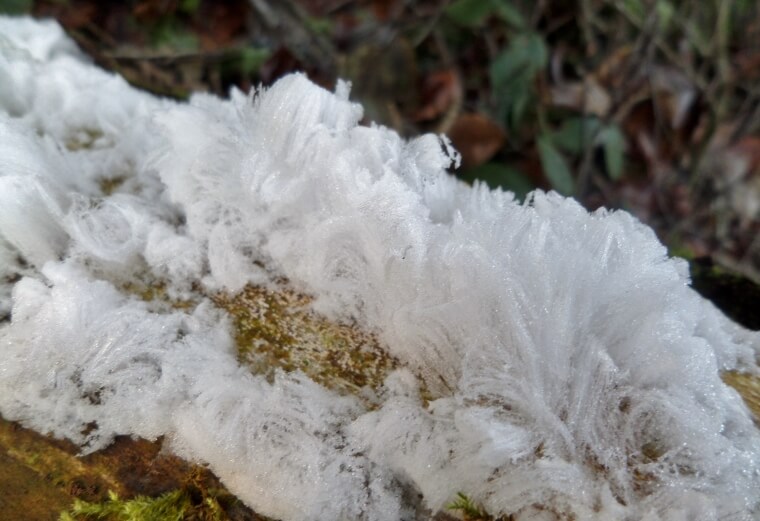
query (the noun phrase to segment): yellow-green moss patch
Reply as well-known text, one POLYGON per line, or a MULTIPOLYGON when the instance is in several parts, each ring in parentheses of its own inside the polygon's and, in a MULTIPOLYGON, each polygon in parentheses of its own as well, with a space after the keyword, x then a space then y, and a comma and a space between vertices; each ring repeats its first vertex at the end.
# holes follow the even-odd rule
MULTIPOLYGON (((146 276, 146 280, 136 279, 124 282, 119 285, 120 290, 124 293, 136 296, 144 301, 154 303, 166 308, 168 310, 189 310, 197 306, 198 300, 194 299, 183 300, 171 298, 167 292, 167 285, 165 281, 146 276)), ((199 300, 202 297, 201 292, 196 291, 199 300)))
POLYGON ((335 323, 309 309, 310 297, 282 288, 272 291, 261 287, 249 286, 236 294, 217 293, 210 298, 232 316, 240 361, 258 374, 271 374, 276 367, 286 371, 301 370, 316 382, 340 392, 356 393, 365 386, 375 389, 380 387, 387 373, 397 366, 397 361, 382 349, 375 335, 366 332, 355 326, 335 323))
POLYGON ((16 519, 52 520, 56 519, 57 513, 71 502, 69 495, 53 484, 43 475, 39 474, 11 456, 4 451, 0 449, 0 518, 8 521, 16 519))
POLYGON ((117 175, 119 176, 115 176, 106 178, 102 178, 98 180, 98 184, 102 194, 107 196, 113 194, 126 180, 125 176, 117 175))
POLYGON ((87 129, 87 128, 71 134, 66 140, 64 144, 69 151, 74 151, 90 149, 94 146, 97 141, 101 139, 104 135, 102 131, 98 129, 87 129))
POLYGON ((755 418, 756 422, 760 422, 760 377, 754 375, 733 371, 722 373, 722 378, 725 383, 735 389, 742 397, 755 418))

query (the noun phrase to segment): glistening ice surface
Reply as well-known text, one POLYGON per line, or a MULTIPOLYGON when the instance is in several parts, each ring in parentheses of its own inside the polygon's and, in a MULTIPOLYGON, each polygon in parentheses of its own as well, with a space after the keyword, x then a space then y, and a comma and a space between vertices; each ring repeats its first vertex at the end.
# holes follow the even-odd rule
POLYGON ((358 126, 362 108, 348 101, 348 86, 340 83, 334 95, 293 74, 250 97, 233 90, 229 101, 198 94, 187 105, 156 99, 88 63, 55 23, 0 17, 0 316, 0 414, 41 431, 70 438, 89 451, 105 447, 116 434, 167 438, 178 455, 209 464, 231 490, 259 513, 284 520, 388 520, 424 518, 464 492, 492 514, 516 514, 517 519, 753 519, 760 510, 760 435, 740 397, 718 377, 723 370, 754 372, 758 337, 729 322, 689 288, 686 264, 668 257, 652 231, 624 212, 587 212, 571 200, 537 191, 525 205, 515 202, 511 194, 459 183, 444 171, 457 156, 440 137, 425 136, 407 142, 386 128, 358 126), (394 363, 382 388, 349 394, 325 387, 298 370, 261 375, 238 363, 232 320, 208 295, 234 294, 254 285, 273 288, 284 280, 295 290, 313 297, 312 310, 373 334, 394 363), (168 303, 147 302, 126 289, 141 281, 160 281, 168 303))

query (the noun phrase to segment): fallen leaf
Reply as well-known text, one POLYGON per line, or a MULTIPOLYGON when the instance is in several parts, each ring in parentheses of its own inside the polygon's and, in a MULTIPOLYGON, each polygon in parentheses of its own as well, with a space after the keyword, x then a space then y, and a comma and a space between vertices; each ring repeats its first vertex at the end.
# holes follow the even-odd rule
POLYGON ((674 67, 659 66, 654 68, 650 78, 651 88, 654 93, 654 98, 658 111, 672 129, 682 129, 692 120, 691 113, 695 106, 698 96, 697 88, 685 74, 674 67))
POLYGON ((624 73, 632 56, 633 50, 631 46, 626 45, 617 49, 604 60, 594 73, 595 78, 600 84, 609 89, 620 89, 623 81, 627 79, 624 73))
POLYGON ((472 168, 487 162, 503 145, 506 139, 506 134, 502 128, 484 115, 477 113, 461 113, 449 130, 448 135, 456 149, 461 153, 463 168, 472 168))
POLYGON ((462 95, 462 86, 458 75, 454 69, 448 69, 429 74, 423 80, 420 92, 421 106, 416 112, 414 116, 415 121, 430 121, 439 117, 448 112, 452 105, 461 101, 462 95))
POLYGON ((719 195, 716 199, 717 202, 724 202, 733 215, 740 217, 740 223, 756 222, 760 216, 760 137, 754 136, 745 136, 735 144, 726 148, 711 151, 712 162, 709 170, 712 174, 714 183, 719 195))
POLYGON ((756 80, 760 78, 760 49, 746 49, 738 52, 734 59, 736 69, 736 73, 739 78, 751 80, 756 80))
POLYGON ((737 142, 732 149, 736 153, 746 158, 748 162, 748 172, 752 173, 760 170, 760 137, 756 136, 745 136, 737 142))
POLYGON ((607 90, 593 78, 589 77, 584 81, 570 82, 562 83, 549 88, 550 103, 555 106, 559 106, 569 108, 587 114, 592 114, 604 119, 610 112, 612 105, 612 100, 607 90))
POLYGON ((400 0, 373 0, 371 4, 372 12, 379 21, 385 22, 398 16, 403 11, 404 5, 400 0))

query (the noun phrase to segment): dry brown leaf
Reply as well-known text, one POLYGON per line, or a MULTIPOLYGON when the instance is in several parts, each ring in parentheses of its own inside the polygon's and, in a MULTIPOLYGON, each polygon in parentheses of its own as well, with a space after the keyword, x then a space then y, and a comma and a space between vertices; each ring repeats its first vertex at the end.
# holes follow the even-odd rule
POLYGON ((655 68, 649 79, 654 96, 654 100, 658 105, 658 113, 662 115, 663 120, 673 129, 682 129, 693 121, 693 111, 696 107, 696 103, 698 99, 698 90, 685 74, 673 67, 660 66, 655 68))
POLYGON ((735 57, 734 61, 736 68, 737 77, 744 79, 755 80, 760 79, 760 49, 747 49, 739 51, 735 57))
POLYGON ((423 80, 420 90, 420 108, 414 113, 414 120, 420 122, 427 121, 431 121, 447 113, 452 106, 459 103, 462 97, 462 84, 456 71, 452 69, 446 69, 428 74, 423 80))
POLYGON ((399 0, 372 0, 371 7, 372 11, 377 19, 384 22, 396 17, 403 11, 404 3, 399 0))
POLYGON ((633 152, 646 160, 651 173, 658 170, 669 169, 678 158, 688 157, 695 142, 699 139, 698 128, 702 115, 703 109, 698 90, 684 74, 672 67, 656 67, 648 77, 646 83, 633 93, 615 113, 633 146, 633 152))
POLYGON ((218 50, 233 45, 236 39, 245 38, 247 29, 247 21, 251 11, 250 6, 247 2, 236 1, 232 2, 221 2, 202 5, 195 28, 197 32, 202 48, 208 51, 218 50))
POLYGON ((461 113, 449 129, 448 134, 454 146, 462 154, 462 164, 464 168, 474 167, 487 162, 503 145, 506 139, 506 134, 502 128, 484 115, 477 113, 461 113))
POLYGON ((747 223, 757 219, 760 214, 760 137, 752 136, 745 136, 734 145, 724 151, 722 164, 727 168, 726 177, 731 176, 725 186, 732 210, 747 223))
POLYGON ((567 82, 553 86, 549 88, 550 103, 555 106, 559 106, 573 109, 583 113, 596 115, 601 118, 605 118, 609 113, 612 106, 612 100, 607 90, 599 83, 591 77, 583 81, 567 82))
POLYGON ((631 45, 626 45, 617 49, 606 58, 599 66, 594 73, 595 80, 609 89, 621 89, 623 82, 627 80, 624 74, 631 58, 633 51, 631 45))
POLYGON ((760 171, 760 137, 756 136, 746 136, 739 140, 733 148, 734 151, 747 159, 748 163, 748 172, 751 174, 760 171))

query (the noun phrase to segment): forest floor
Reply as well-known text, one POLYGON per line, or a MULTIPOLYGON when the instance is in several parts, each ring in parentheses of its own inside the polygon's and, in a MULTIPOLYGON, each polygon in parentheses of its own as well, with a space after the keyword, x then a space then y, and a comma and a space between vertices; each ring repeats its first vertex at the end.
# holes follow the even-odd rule
MULTIPOLYGON (((132 0, 120 3, 90 0, 0 0, 0 12, 16 12, 56 18, 97 63, 122 75, 136 86, 167 97, 184 98, 199 90, 226 96, 233 85, 244 90, 271 83, 287 72, 301 70, 328 89, 341 77, 353 82, 353 98, 365 105, 365 120, 382 123, 409 137, 430 131, 447 134, 463 157, 463 166, 454 173, 468 182, 479 179, 515 192, 520 199, 533 188, 552 189, 574 197, 590 210, 602 207, 628 210, 653 228, 671 253, 697 263, 694 273, 708 275, 696 288, 719 285, 704 294, 723 293, 722 300, 749 299, 756 307, 760 267, 760 3, 750 0, 582 0, 571 2, 520 0, 225 0, 132 0), (724 283, 721 275, 727 271, 738 276, 724 283)), ((749 327, 760 328, 760 317, 735 316, 749 327)))

